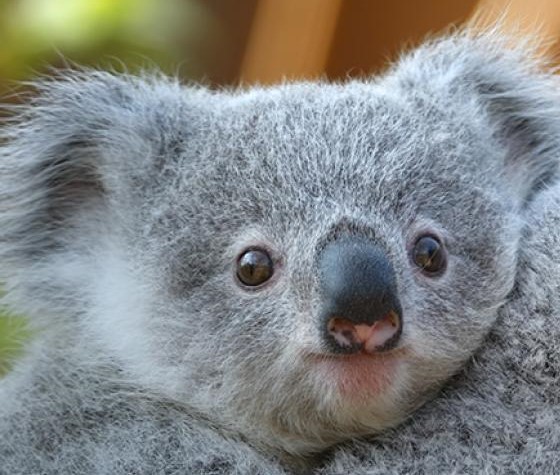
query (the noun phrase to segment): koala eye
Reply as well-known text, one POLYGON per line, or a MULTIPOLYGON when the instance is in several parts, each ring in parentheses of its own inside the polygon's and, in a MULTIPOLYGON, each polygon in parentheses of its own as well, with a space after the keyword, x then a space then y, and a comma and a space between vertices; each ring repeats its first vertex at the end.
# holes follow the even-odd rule
POLYGON ((247 286, 254 287, 262 284, 271 278, 273 271, 273 263, 271 257, 265 250, 259 249, 249 249, 241 254, 237 262, 237 277, 241 283, 247 286))
POLYGON ((429 275, 439 273, 445 268, 446 262, 446 254, 443 245, 439 239, 432 235, 426 235, 418 238, 412 251, 412 259, 415 265, 422 269, 422 271, 429 275))

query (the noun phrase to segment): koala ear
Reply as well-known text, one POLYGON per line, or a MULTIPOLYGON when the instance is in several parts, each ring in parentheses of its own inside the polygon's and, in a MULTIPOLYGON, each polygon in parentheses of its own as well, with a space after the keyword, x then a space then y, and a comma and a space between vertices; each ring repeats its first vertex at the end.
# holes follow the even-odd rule
POLYGON ((120 79, 112 75, 99 73, 74 73, 54 80, 48 80, 35 84, 37 95, 26 105, 17 107, 20 111, 2 131, 3 142, 0 151, 0 185, 2 244, 4 248, 13 246, 13 251, 37 259, 57 246, 59 232, 71 225, 71 221, 81 210, 96 205, 101 205, 106 194, 103 173, 110 165, 102 149, 110 135, 116 139, 126 123, 130 112, 125 105, 127 101, 120 79))
POLYGON ((83 251, 89 249, 99 231, 111 226, 110 217, 115 204, 131 198, 122 190, 130 189, 136 176, 147 166, 154 147, 157 128, 149 121, 157 121, 154 111, 159 109, 155 101, 163 95, 156 88, 176 87, 175 83, 149 79, 138 79, 101 72, 71 72, 36 84, 32 99, 25 106, 16 106, 16 112, 0 133, 0 278, 9 290, 20 287, 36 287, 26 293, 54 286, 61 270, 52 267, 40 274, 54 256, 66 256, 58 259, 65 262, 81 258, 83 253, 75 248, 81 243, 83 251))
POLYGON ((534 38, 516 39, 503 35, 497 28, 480 33, 468 30, 425 45, 402 60, 388 79, 396 82, 418 101, 433 103, 442 110, 450 111, 462 120, 468 121, 490 139, 503 147, 503 174, 508 180, 521 206, 531 200, 534 194, 558 177, 558 162, 560 155, 560 81, 547 64, 534 38))

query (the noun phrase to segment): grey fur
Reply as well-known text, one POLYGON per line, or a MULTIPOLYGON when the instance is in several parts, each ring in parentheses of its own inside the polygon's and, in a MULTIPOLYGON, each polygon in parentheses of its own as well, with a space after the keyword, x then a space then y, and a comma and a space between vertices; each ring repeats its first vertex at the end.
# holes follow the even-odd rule
MULTIPOLYGON (((522 264, 533 258, 521 239, 541 194, 557 180, 560 145, 560 90, 557 79, 523 48, 511 49, 495 32, 479 36, 462 33, 420 47, 380 79, 336 85, 310 83, 228 92, 183 87, 161 76, 138 78, 98 72, 68 73, 37 85, 39 94, 4 131, 0 168, 0 260, 11 306, 30 315, 34 325, 42 330, 26 357, 0 385, 0 472, 9 473, 272 473, 303 466, 315 454, 354 437, 375 434, 398 424, 431 397, 445 381, 462 368, 488 334, 515 283, 518 255, 522 264), (347 235, 358 235, 382 245, 394 267, 405 321, 399 356, 367 363, 360 374, 339 359, 315 356, 325 352, 317 322, 320 303, 316 267, 317 252, 328 242, 347 235), (234 281, 235 256, 252 244, 269 248, 278 266, 272 281, 260 291, 244 291, 234 281), (445 275, 432 279, 421 274, 409 261, 409 249, 419 233, 428 231, 442 235, 450 254, 445 275), (376 380, 385 389, 375 390, 360 382, 373 369, 387 375, 376 380)), ((497 409, 484 391, 504 365, 500 339, 505 322, 487 346, 493 356, 470 368, 467 379, 434 406, 426 406, 405 427, 383 438, 395 453, 373 446, 341 450, 327 473, 338 473, 363 462, 363 470, 394 467, 400 453, 403 471, 449 467, 454 449, 430 466, 433 452, 410 449, 426 443, 422 422, 428 420, 437 431, 456 414, 497 409)), ((479 467, 493 467, 494 460, 479 453, 479 467)), ((502 311, 514 313, 515 298, 502 311)))
POLYGON ((316 472, 322 475, 345 474, 367 475, 394 473, 431 474, 435 473, 542 474, 557 474, 560 442, 560 313, 560 186, 556 185, 537 198, 533 206, 523 253, 519 262, 517 283, 508 303, 502 308, 496 325, 479 353, 462 373, 452 381, 439 397, 419 410, 408 422, 370 442, 362 441, 339 448, 331 457, 331 461, 316 472))

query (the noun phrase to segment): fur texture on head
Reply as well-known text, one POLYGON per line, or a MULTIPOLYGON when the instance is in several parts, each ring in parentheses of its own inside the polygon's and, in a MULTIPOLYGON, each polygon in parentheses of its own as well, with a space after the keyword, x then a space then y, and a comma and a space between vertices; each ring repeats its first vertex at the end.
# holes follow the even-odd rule
MULTIPOLYGON (((69 73, 38 85, 39 94, 4 132, 0 168, 0 258, 10 304, 44 330, 29 355, 0 386, 0 431, 0 452, 17 468, 33 453, 37 464, 59 471, 76 466, 91 471, 101 459, 108 474, 132 466, 162 466, 162 440, 166 440, 164 458, 182 469, 249 466, 256 471, 262 461, 250 447, 284 458, 301 459, 355 436, 375 434, 401 422, 465 364, 487 335, 514 284, 524 227, 533 202, 557 178, 560 147, 560 90, 557 80, 522 51, 509 48, 496 34, 460 34, 422 46, 379 79, 338 84, 306 83, 228 93, 183 87, 161 76, 138 78, 98 72, 69 73), (385 347, 357 352, 333 328, 366 327, 374 320, 356 320, 354 307, 368 311, 356 289, 398 319, 399 329, 385 347), (247 252, 256 250, 274 270, 262 286, 245 286, 238 270, 247 252), (418 267, 419 241, 426 237, 438 243, 444 264, 433 273, 418 267)), ((374 323, 396 323, 381 314, 374 323)))

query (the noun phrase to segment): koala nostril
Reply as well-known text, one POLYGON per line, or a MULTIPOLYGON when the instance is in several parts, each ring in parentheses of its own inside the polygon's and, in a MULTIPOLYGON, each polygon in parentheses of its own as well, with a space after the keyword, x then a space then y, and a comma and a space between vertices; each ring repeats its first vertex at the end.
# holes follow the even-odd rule
POLYGON ((334 317, 328 321, 327 330, 341 348, 352 351, 363 351, 370 353, 377 351, 382 351, 389 348, 394 341, 398 338, 400 331, 400 318, 396 312, 391 311, 384 317, 376 321, 372 324, 360 323, 355 323, 343 318, 334 317))

